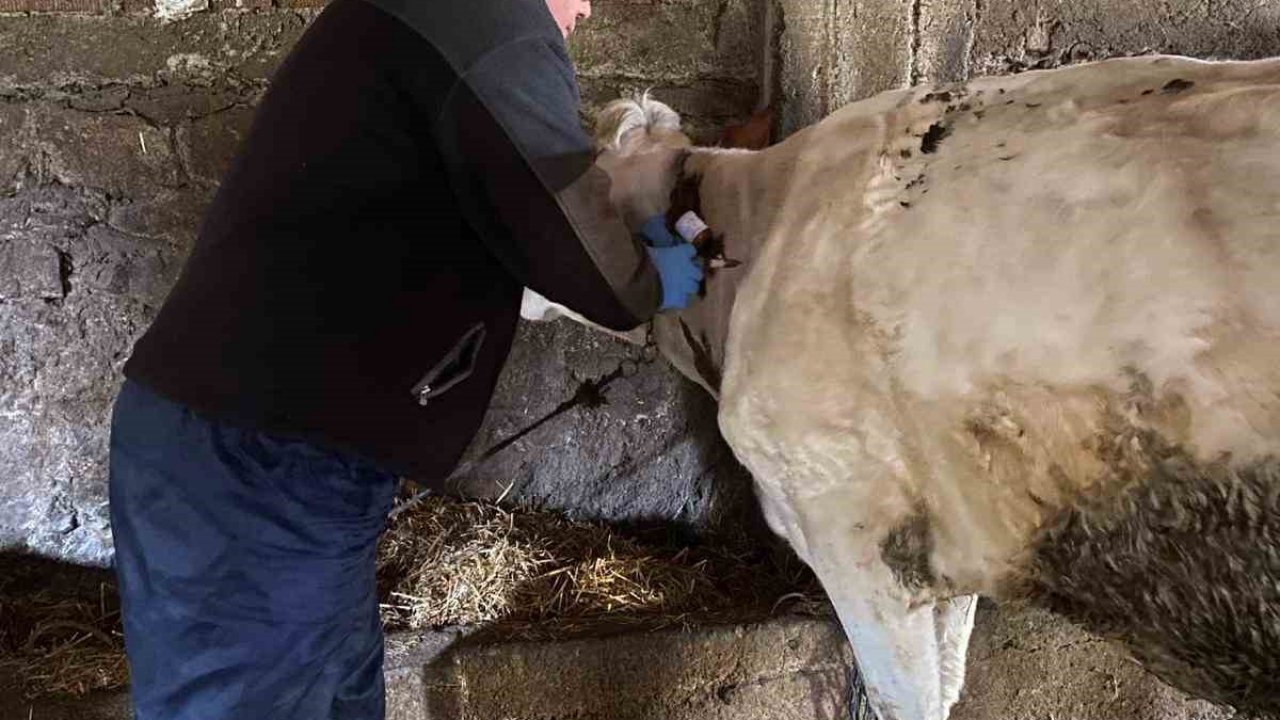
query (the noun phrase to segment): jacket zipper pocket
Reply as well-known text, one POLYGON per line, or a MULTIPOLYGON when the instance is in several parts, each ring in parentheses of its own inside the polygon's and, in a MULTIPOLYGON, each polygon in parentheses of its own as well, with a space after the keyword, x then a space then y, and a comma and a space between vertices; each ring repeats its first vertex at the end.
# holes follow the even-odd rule
POLYGON ((430 400, 448 391, 471 376, 487 333, 483 323, 477 323, 467 330, 458 341, 435 366, 434 365, 410 391, 421 407, 428 405, 430 400))

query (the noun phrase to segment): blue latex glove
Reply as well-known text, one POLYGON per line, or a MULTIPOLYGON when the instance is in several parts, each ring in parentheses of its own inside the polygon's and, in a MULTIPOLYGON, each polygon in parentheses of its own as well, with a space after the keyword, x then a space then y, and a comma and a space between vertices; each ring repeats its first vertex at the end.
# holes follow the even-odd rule
POLYGON ((689 305, 692 296, 698 292, 703 275, 703 271, 696 259, 696 249, 691 243, 681 243, 671 247, 648 247, 647 251, 660 276, 663 296, 661 310, 683 309, 689 305))
POLYGON ((645 243, 651 247, 660 248, 675 247, 684 241, 667 229, 665 214, 658 214, 645 221, 640 230, 641 235, 645 243))

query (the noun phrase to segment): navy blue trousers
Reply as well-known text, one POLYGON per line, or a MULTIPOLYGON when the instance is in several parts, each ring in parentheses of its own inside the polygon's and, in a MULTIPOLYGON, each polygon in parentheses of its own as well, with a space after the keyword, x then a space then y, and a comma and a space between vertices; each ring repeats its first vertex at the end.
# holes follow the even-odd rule
POLYGON ((384 717, 383 644, 375 586, 376 544, 394 497, 396 478, 364 460, 299 441, 279 439, 209 421, 128 381, 115 402, 110 459, 110 508, 136 719, 141 720, 380 720, 384 717))

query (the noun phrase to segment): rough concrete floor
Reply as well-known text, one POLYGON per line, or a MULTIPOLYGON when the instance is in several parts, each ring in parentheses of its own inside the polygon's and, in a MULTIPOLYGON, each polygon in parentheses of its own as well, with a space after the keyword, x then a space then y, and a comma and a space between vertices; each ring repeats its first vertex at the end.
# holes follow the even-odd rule
MULTIPOLYGON (((388 706, 392 720, 492 720, 499 717, 514 720, 747 720, 833 720, 844 716, 848 656, 842 636, 827 622, 798 618, 781 618, 763 625, 714 627, 687 631, 676 630, 554 642, 470 644, 463 640, 428 661, 405 667, 399 645, 413 648, 419 639, 405 636, 392 643, 391 660, 400 667, 388 672, 394 686, 388 706)), ((439 637, 425 637, 428 647, 438 647, 439 637)))
POLYGON ((984 602, 979 608, 975 633, 968 654, 968 665, 964 695, 952 713, 951 720, 1222 720, 1245 717, 1205 702, 1192 700, 1144 671, 1119 648, 1085 633, 1046 611, 1000 608, 984 602))
MULTIPOLYGON (((550 642, 482 642, 462 631, 394 635, 387 640, 388 720, 841 720, 847 717, 849 653, 840 628, 832 621, 785 617, 762 624, 628 634, 550 642)), ((1115 649, 1039 611, 1021 611, 982 606, 970 653, 967 686, 952 720, 1225 720, 1239 717, 1232 712, 1188 699, 1144 672, 1115 649)), ((15 694, 0 692, 0 720, 124 720, 129 717, 127 699, 120 693, 101 694, 77 701, 24 703, 15 694)))

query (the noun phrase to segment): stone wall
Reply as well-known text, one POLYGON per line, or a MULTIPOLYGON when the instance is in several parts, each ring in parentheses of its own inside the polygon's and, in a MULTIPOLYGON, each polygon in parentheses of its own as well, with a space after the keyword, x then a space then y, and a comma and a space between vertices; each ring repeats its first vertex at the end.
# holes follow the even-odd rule
POLYGON ((0 19, 0 293, 0 542, 79 562, 100 563, 110 558, 105 501, 106 426, 121 363, 172 282, 208 200, 273 66, 306 25, 305 11, 209 13, 164 26, 143 9, 51 4, 47 8, 93 12, 9 14, 0 19))
MULTIPOLYGON (((111 0, 0 0, 0 548, 17 546, 76 562, 102 565, 111 555, 106 508, 107 425, 120 367, 177 274, 202 214, 249 123, 272 72, 318 11, 315 0, 111 0)), ((710 403, 660 363, 644 363, 639 373, 611 385, 602 406, 568 411, 472 474, 461 486, 464 491, 575 509, 579 514, 626 520, 675 519, 699 528, 751 510, 746 479, 717 438, 710 403)), ((685 114, 695 135, 711 140, 722 123, 749 114, 758 99, 762 18, 755 0, 596 1, 596 14, 573 39, 587 112, 620 94, 651 88, 685 114)), ((490 420, 476 445, 481 449, 574 395, 581 384, 617 365, 631 349, 568 326, 525 327, 490 420)))

